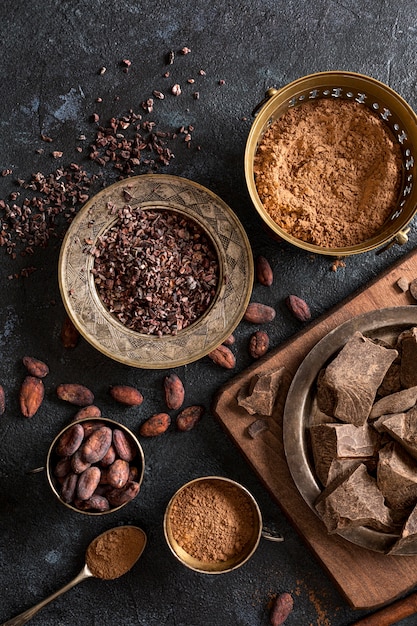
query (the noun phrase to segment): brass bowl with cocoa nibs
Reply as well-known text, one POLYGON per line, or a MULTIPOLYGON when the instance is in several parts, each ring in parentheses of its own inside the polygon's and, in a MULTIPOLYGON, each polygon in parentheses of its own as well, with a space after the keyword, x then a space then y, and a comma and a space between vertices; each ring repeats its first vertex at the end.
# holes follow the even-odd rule
POLYGON ((143 450, 139 441, 127 427, 113 420, 103 417, 90 417, 71 422, 57 434, 51 444, 47 455, 46 468, 47 478, 52 491, 59 501, 68 508, 79 513, 94 516, 112 513, 120 509, 137 497, 143 480, 145 463, 143 450))
POLYGON ((263 534, 262 517, 258 504, 250 492, 241 484, 222 476, 205 476, 190 481, 182 486, 171 498, 166 508, 163 521, 164 533, 169 549, 178 561, 193 571, 206 574, 219 574, 229 572, 245 564, 252 556, 256 550, 263 534))
POLYGON ((388 86, 370 77, 353 72, 329 71, 304 76, 278 89, 272 88, 267 91, 264 100, 254 109, 256 115, 247 139, 244 164, 246 183, 253 205, 271 236, 313 253, 338 257, 343 257, 407 242, 410 222, 415 215, 417 204, 417 115, 406 101, 388 86))
POLYGON ((76 216, 68 230, 62 245, 58 270, 61 295, 69 317, 80 334, 96 348, 110 358, 131 366, 149 369, 164 369, 191 363, 210 353, 229 337, 242 318, 250 298, 254 273, 252 252, 245 230, 232 210, 215 194, 199 184, 180 177, 158 174, 146 174, 117 182, 91 198, 76 216))

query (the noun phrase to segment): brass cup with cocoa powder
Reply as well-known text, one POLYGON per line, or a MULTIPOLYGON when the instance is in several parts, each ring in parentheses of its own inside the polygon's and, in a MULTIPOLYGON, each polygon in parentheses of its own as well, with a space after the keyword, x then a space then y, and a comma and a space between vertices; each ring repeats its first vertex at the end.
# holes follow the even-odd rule
POLYGON ((241 566, 251 558, 258 546, 262 533, 262 516, 258 505, 251 493, 242 485, 228 478, 217 476, 208 476, 195 479, 182 486, 171 498, 166 508, 163 524, 165 537, 169 548, 179 562, 196 572, 208 574, 219 574, 229 572, 241 566))
POLYGON ((96 516, 115 512, 136 498, 140 490, 144 474, 145 461, 142 447, 139 441, 127 427, 111 419, 103 417, 90 417, 71 422, 56 435, 51 444, 47 453, 46 468, 47 479, 53 493, 59 501, 70 510, 87 515, 96 516))
MULTIPOLYGON (((248 136, 245 152, 245 174, 247 187, 254 206, 269 233, 276 239, 286 241, 299 248, 318 254, 342 257, 360 253, 379 248, 384 249, 396 243, 401 245, 407 242, 408 225, 414 216, 417 208, 417 115, 404 99, 388 86, 370 77, 358 73, 339 71, 327 71, 304 76, 279 89, 272 88, 267 91, 264 99, 254 110, 255 118, 248 136), (392 189, 392 198, 383 216, 378 202, 372 213, 366 199, 359 206, 358 219, 341 224, 338 211, 334 208, 328 191, 322 191, 321 199, 329 200, 329 214, 332 209, 337 218, 326 221, 326 215, 319 219, 312 209, 312 221, 308 223, 302 236, 301 232, 309 211, 304 211, 297 204, 300 191, 309 204, 311 194, 315 193, 317 206, 324 205, 320 201, 320 187, 314 183, 310 189, 308 178, 299 183, 298 172, 309 164, 313 167, 313 161, 324 148, 320 140, 310 146, 312 153, 307 153, 288 169, 290 185, 278 199, 269 179, 268 185, 260 189, 256 179, 265 180, 261 168, 259 176, 260 155, 259 146, 265 150, 264 136, 272 137, 271 128, 284 119, 288 121, 296 110, 299 114, 303 105, 313 107, 318 103, 327 103, 334 108, 335 103, 343 103, 344 110, 351 104, 359 113, 373 119, 391 139, 391 146, 396 155, 397 183, 392 189), (327 229, 327 242, 337 241, 339 228, 343 227, 352 234, 341 243, 334 244, 321 242, 321 233, 327 229), (296 221, 299 229, 287 227, 292 220, 296 221), (360 236, 356 235, 356 229, 364 221, 360 236), (297 200, 288 200, 294 189, 297 200)), ((345 185, 336 186, 336 194, 343 196, 348 187, 347 180, 345 185)), ((362 165, 362 149, 355 152, 359 165, 362 165)), ((342 169, 336 165, 335 171, 340 181, 342 169)), ((279 154, 279 158, 287 159, 284 148, 279 154)), ((375 182, 370 169, 370 187, 375 182)), ((381 175, 381 186, 385 185, 386 177, 381 175)), ((304 137, 300 137, 298 146, 303 146, 304 137)), ((329 180, 328 190, 333 181, 329 180)), ((346 211, 350 206, 345 202, 346 211)))

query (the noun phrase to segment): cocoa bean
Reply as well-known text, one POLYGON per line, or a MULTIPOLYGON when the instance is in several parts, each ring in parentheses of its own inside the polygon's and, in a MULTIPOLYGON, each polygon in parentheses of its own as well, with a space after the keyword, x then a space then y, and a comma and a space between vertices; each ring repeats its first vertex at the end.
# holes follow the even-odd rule
POLYGON ((76 497, 81 500, 87 500, 92 496, 96 489, 100 481, 101 473, 100 469, 96 466, 91 466, 79 475, 76 490, 76 497))
POLYGON ((295 317, 300 321, 305 322, 311 319, 311 313, 308 304, 304 300, 297 296, 293 295, 289 295, 286 299, 286 303, 288 308, 295 317))
POLYGON ((213 362, 222 367, 228 369, 233 369, 236 364, 236 360, 234 355, 232 351, 228 347, 224 345, 220 345, 212 351, 207 355, 213 362))
POLYGON ((140 488, 140 484, 135 481, 129 481, 125 486, 119 489, 114 489, 110 490, 107 494, 107 498, 112 507, 116 507, 120 506, 134 499, 139 492, 140 488))
POLYGON ((33 357, 25 356, 23 359, 23 363, 27 370, 30 375, 40 378, 44 378, 49 372, 49 368, 47 364, 33 357))
POLYGON ((171 422, 171 418, 169 414, 165 413, 159 413, 152 416, 142 423, 140 427, 139 432, 142 436, 149 437, 157 436, 163 434, 168 428, 171 422))
POLYGON ((62 458, 57 462, 53 472, 55 477, 59 478, 63 478, 69 474, 71 470, 71 458, 62 458))
POLYGON ((3 415, 5 411, 6 407, 6 403, 4 387, 1 384, 0 386, 0 415, 3 415))
POLYGON ((61 332, 61 342, 65 348, 75 348, 79 342, 80 336, 79 331, 78 331, 69 317, 66 317, 62 323, 61 332))
POLYGON ((276 315, 276 312, 274 308, 268 305, 263 304, 261 303, 253 302, 248 305, 243 318, 250 323, 260 324, 267 323, 273 321, 276 315))
POLYGON ((279 626, 283 625, 293 609, 293 598, 289 593, 285 592, 278 595, 273 601, 270 611, 269 617, 271 626, 279 626))
POLYGON ((81 474, 84 471, 91 466, 91 463, 83 460, 80 453, 81 452, 80 448, 72 455, 71 460, 71 468, 73 472, 77 474, 81 474))
POLYGON ((269 345, 269 338, 268 334, 264 331, 259 330, 252 334, 249 341, 249 352, 252 357, 256 359, 261 357, 268 351, 269 345))
POLYGON ((86 438, 93 432, 106 425, 105 422, 103 422, 99 420, 93 420, 91 421, 83 421, 82 424, 86 438))
POLYGON ((84 386, 85 385, 71 383, 67 383, 58 385, 56 392, 59 399, 66 401, 77 406, 83 407, 89 405, 93 404, 94 400, 94 395, 91 390, 84 386))
POLYGON ((113 431, 113 444, 116 451, 119 457, 124 460, 130 462, 134 459, 137 453, 137 449, 134 443, 130 437, 126 433, 120 429, 115 428, 113 431))
POLYGON ((174 373, 171 373, 165 377, 163 385, 164 389, 165 400, 166 406, 170 409, 176 410, 180 408, 184 402, 185 392, 183 384, 178 375, 174 373))
POLYGON ((115 385, 110 388, 110 394, 114 400, 125 405, 130 406, 140 406, 143 401, 143 395, 135 388, 130 386, 124 385, 115 385))
POLYGON ((127 482, 129 477, 129 463, 121 459, 117 459, 107 468, 106 475, 106 482, 110 485, 115 488, 120 488, 124 486, 127 482))
POLYGON ((265 257, 261 255, 257 257, 256 264, 256 275, 258 282, 265 286, 271 286, 273 282, 273 272, 271 266, 269 262, 265 257))
POLYGON ((27 376, 22 383, 20 390, 19 398, 22 415, 27 418, 33 417, 40 407, 44 397, 44 386, 42 380, 33 376, 27 376))
POLYGON ((197 423, 201 418, 204 413, 204 407, 200 405, 193 405, 183 409, 177 416, 176 425, 178 429, 183 432, 191 430, 197 423))
POLYGON ((116 451, 113 445, 110 445, 109 449, 103 457, 100 462, 100 466, 104 468, 109 466, 113 464, 116 459, 116 451))
POLYGON ((61 497, 64 502, 69 503, 73 501, 76 490, 78 479, 78 475, 74 474, 75 473, 71 473, 66 476, 62 485, 61 492, 61 497))
POLYGON ((67 457, 73 455, 80 446, 84 438, 84 430, 81 424, 76 423, 65 431, 58 440, 56 448, 56 452, 59 456, 63 457, 67 457))
POLYGON ((235 342, 235 338, 233 334, 231 334, 230 336, 223 341, 223 345, 230 346, 234 344, 235 342))
POLYGON ((96 463, 102 459, 107 452, 112 442, 112 430, 106 426, 102 426, 91 433, 81 446, 80 451, 80 457, 83 461, 91 463, 96 463))
POLYGON ((129 473, 128 482, 133 481, 138 481, 139 477, 139 471, 137 467, 131 465, 129 469, 129 473))
POLYGON ((84 407, 83 407, 77 411, 73 418, 73 421, 75 421, 87 418, 96 417, 101 417, 101 412, 100 408, 92 404, 84 407))
POLYGON ((96 493, 86 500, 76 499, 74 505, 79 509, 85 511, 89 510, 103 512, 109 510, 110 506, 109 502, 105 496, 96 493))

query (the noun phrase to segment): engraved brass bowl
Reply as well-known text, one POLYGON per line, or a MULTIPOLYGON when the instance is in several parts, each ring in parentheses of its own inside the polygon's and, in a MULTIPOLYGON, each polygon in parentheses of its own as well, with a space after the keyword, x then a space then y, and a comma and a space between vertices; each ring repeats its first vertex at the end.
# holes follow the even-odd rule
POLYGON ((161 174, 146 174, 119 181, 103 190, 88 201, 76 216, 68 229, 61 248, 58 271, 59 285, 63 302, 69 317, 82 336, 93 346, 109 358, 134 367, 149 369, 163 369, 188 364, 201 358, 216 348, 231 334, 242 318, 250 298, 253 284, 253 258, 248 238, 240 222, 230 207, 215 194, 199 184, 183 178, 161 174), (198 319, 175 335, 160 336, 136 332, 123 325, 105 306, 99 297, 91 270, 94 263, 93 255, 86 253, 87 246, 94 246, 100 236, 117 221, 117 217, 111 207, 119 208, 128 203, 133 208, 173 211, 196 223, 205 233, 213 245, 218 258, 219 272, 217 291, 209 307, 198 319), (129 202, 124 198, 128 191, 129 202))
POLYGON ((407 242, 408 224, 413 218, 417 209, 417 186, 415 181, 417 173, 417 115, 406 101, 388 86, 372 78, 358 73, 339 71, 330 71, 308 75, 294 81, 278 90, 272 88, 267 91, 265 98, 256 109, 257 113, 246 142, 244 167, 247 187, 253 204, 268 230, 274 238, 285 241, 310 252, 326 255, 342 257, 360 253, 397 243, 401 245, 407 242), (300 240, 279 226, 265 209, 257 191, 254 175, 254 158, 263 135, 273 122, 291 108, 319 98, 326 99, 340 99, 352 101, 362 104, 380 117, 387 126, 400 148, 402 155, 402 179, 396 207, 389 219, 380 229, 366 240, 350 247, 330 248, 323 247, 300 240))
POLYGON ((219 574, 229 572, 241 566, 251 558, 258 546, 262 535, 262 516, 258 505, 251 493, 242 485, 228 478, 217 476, 207 476, 195 479, 185 484, 172 496, 166 508, 163 523, 165 538, 169 548, 178 561, 190 569, 196 572, 208 574, 219 574), (223 485, 232 485, 243 495, 250 506, 252 511, 253 524, 251 538, 239 553, 225 561, 212 561, 208 562, 200 560, 192 556, 183 549, 175 539, 170 521, 170 515, 173 507, 180 493, 191 485, 197 485, 202 482, 209 482, 221 488, 223 485))
MULTIPOLYGON (((58 458, 55 451, 58 441, 64 432, 65 432, 77 422, 73 421, 61 430, 52 441, 47 454, 46 465, 46 473, 48 482, 53 493, 58 501, 74 512, 92 516, 99 516, 114 513, 135 500, 135 498, 116 507, 113 507, 105 511, 85 511, 78 508, 72 504, 64 501, 59 492, 59 484, 54 474, 54 467, 58 458)), ((113 429, 117 428, 123 431, 130 439, 133 443, 136 449, 136 455, 133 464, 137 467, 138 473, 136 480, 141 487, 143 481, 145 466, 145 461, 143 449, 138 439, 129 428, 111 419, 103 417, 90 417, 84 419, 78 420, 77 423, 94 422, 106 425, 113 429)))
MULTIPOLYGON (((330 332, 317 343, 306 356, 295 374, 288 393, 284 410, 283 427, 284 448, 287 462, 296 487, 305 501, 318 517, 314 504, 323 489, 316 475, 309 435, 309 427, 314 419, 316 379, 322 368, 335 357, 351 336, 357 331, 373 339, 379 339, 389 343, 403 331, 417 325, 417 307, 411 305, 382 309, 365 313, 349 320, 330 332)), ((386 553, 400 535, 380 532, 364 526, 344 530, 337 533, 346 540, 362 547, 377 552, 386 553)), ((411 545, 407 545, 403 552, 396 552, 396 555, 417 554, 417 540, 411 545)), ((323 533, 328 531, 323 524, 323 533)))

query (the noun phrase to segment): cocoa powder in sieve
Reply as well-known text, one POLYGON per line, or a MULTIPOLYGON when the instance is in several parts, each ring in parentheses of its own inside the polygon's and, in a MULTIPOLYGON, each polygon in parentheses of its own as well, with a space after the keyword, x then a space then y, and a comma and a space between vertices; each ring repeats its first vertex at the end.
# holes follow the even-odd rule
POLYGON ((122 526, 124 527, 115 528, 97 537, 90 545, 87 550, 86 559, 87 564, 90 570, 95 577, 109 580, 117 578, 129 571, 140 555, 144 547, 146 540, 146 536, 142 530, 133 526, 122 526))
POLYGON ((208 480, 192 483, 181 490, 175 499, 169 514, 169 521, 174 539, 191 556, 202 562, 210 563, 226 561, 242 553, 253 536, 253 529, 255 521, 253 509, 246 495, 239 490, 235 485, 221 482, 208 480))
POLYGON ((319 99, 291 108, 272 124, 261 139, 254 161, 254 175, 259 196, 265 209, 281 228, 302 241, 329 248, 349 247, 369 239, 381 229, 395 209, 401 180, 401 151, 390 130, 378 116, 365 106, 352 101, 319 99))

